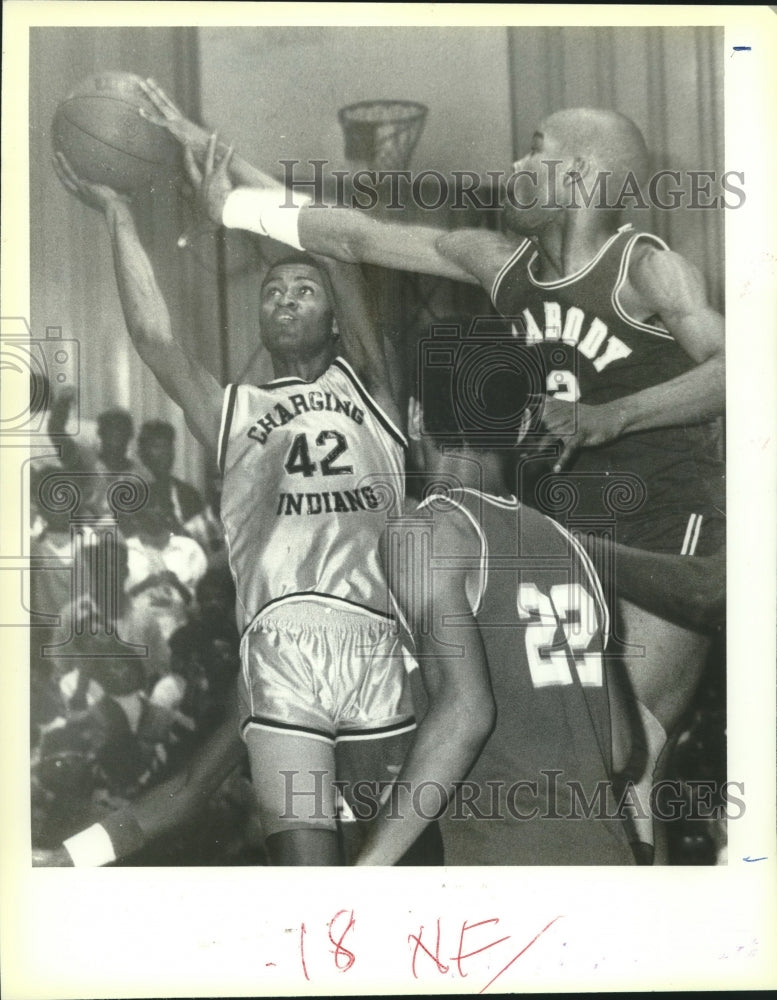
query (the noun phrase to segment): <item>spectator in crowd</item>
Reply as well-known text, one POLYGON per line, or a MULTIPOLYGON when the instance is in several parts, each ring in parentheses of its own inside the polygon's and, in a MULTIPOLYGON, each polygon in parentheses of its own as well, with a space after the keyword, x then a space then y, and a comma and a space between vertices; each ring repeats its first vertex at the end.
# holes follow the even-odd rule
POLYGON ((216 466, 212 466, 207 473, 206 484, 205 505, 202 511, 185 524, 187 533, 199 543, 208 558, 209 565, 228 566, 223 525, 220 516, 222 481, 221 474, 216 466))
POLYGON ((61 450, 62 466, 67 469, 83 471, 110 472, 138 472, 138 465, 127 453, 134 434, 134 426, 130 412, 118 407, 112 407, 98 414, 96 424, 97 446, 90 442, 88 434, 73 434, 72 408, 76 398, 75 388, 65 387, 52 402, 49 411, 48 431, 61 450))
POLYGON ((169 650, 167 643, 171 635, 186 623, 196 586, 207 570, 207 558, 201 547, 194 539, 179 533, 180 527, 170 511, 165 512, 157 507, 147 507, 123 520, 122 525, 128 552, 127 594, 133 599, 136 621, 146 632, 154 635, 155 660, 165 674, 169 665, 169 650))
POLYGON ((201 494, 190 484, 174 476, 172 472, 175 461, 175 429, 167 421, 154 420, 143 423, 138 439, 138 453, 147 473, 148 493, 147 509, 160 524, 169 522, 178 535, 184 533, 186 524, 202 512, 205 506, 201 494))
POLYGON ((151 702, 179 712, 192 723, 198 737, 212 730, 223 717, 239 666, 239 635, 234 613, 235 601, 234 583, 227 567, 218 566, 208 570, 196 586, 196 605, 189 621, 170 637, 170 672, 157 683, 151 695, 151 702))
POLYGON ((175 766, 182 760, 177 750, 183 746, 178 716, 160 706, 151 704, 146 695, 148 664, 144 648, 130 645, 128 634, 133 632, 131 606, 124 593, 127 571, 127 552, 123 546, 106 539, 96 541, 83 570, 83 588, 72 597, 61 617, 71 628, 65 663, 77 665, 59 679, 61 715, 39 726, 33 756, 33 778, 36 825, 34 833, 42 841, 60 837, 117 804, 131 800, 137 792, 163 772, 168 761, 175 766), (116 580, 116 588, 106 587, 106 578, 116 580))

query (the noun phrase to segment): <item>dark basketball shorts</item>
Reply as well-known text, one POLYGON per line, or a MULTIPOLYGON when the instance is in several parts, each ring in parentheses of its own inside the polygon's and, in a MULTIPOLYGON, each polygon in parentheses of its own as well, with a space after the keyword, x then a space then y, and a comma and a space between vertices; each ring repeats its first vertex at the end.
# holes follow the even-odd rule
POLYGON ((709 556, 719 551, 725 543, 726 531, 726 517, 716 508, 701 508, 693 513, 687 510, 654 510, 642 517, 624 517, 616 521, 614 541, 631 547, 661 553, 694 556, 709 556))

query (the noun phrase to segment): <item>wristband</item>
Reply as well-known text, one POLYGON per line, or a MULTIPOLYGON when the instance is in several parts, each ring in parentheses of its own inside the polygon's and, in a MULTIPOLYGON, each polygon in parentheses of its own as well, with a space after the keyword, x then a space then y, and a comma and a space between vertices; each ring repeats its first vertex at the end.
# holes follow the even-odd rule
POLYGON ((278 240, 299 250, 304 250, 299 240, 298 227, 298 219, 301 209, 312 200, 306 196, 296 196, 295 204, 290 205, 281 203, 292 197, 293 193, 283 188, 260 189, 243 187, 233 189, 226 198, 222 212, 222 222, 225 227, 243 229, 278 240))
POLYGON ((70 856, 75 867, 100 867, 131 854, 144 845, 145 839, 142 829, 133 815, 127 810, 121 810, 106 817, 102 822, 94 825, 64 841, 63 845, 70 856))
POLYGON ((98 867, 116 860, 116 855, 108 832, 99 823, 94 825, 64 841, 63 845, 70 856, 75 867, 98 867))

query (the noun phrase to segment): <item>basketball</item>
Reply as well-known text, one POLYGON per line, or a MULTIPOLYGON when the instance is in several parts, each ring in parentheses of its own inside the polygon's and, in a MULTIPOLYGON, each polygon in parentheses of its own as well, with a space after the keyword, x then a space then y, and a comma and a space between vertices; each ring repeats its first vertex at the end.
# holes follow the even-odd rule
POLYGON ((180 163, 180 149, 176 140, 164 129, 141 117, 137 110, 142 107, 155 114, 155 109, 142 90, 140 77, 127 72, 105 72, 84 80, 57 107, 53 121, 52 136, 55 151, 63 153, 78 176, 88 181, 105 184, 127 193, 173 176, 180 163))

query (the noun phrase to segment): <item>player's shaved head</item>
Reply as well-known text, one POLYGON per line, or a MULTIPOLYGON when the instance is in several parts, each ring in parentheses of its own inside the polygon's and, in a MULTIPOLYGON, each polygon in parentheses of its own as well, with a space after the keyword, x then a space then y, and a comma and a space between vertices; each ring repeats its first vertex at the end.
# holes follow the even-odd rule
POLYGON ((640 183, 646 179, 648 167, 648 152, 644 137, 632 120, 616 111, 590 108, 569 108, 553 113, 540 125, 540 130, 558 140, 569 154, 579 157, 600 171, 611 171, 616 182, 622 182, 630 171, 640 183))

